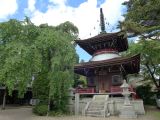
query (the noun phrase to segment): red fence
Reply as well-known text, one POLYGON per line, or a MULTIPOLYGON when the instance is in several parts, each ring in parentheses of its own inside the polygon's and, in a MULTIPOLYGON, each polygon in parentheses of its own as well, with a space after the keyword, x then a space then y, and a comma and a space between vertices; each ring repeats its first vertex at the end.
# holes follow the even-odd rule
MULTIPOLYGON (((96 93, 95 88, 76 88, 75 93, 96 93)), ((121 86, 111 86, 110 91, 110 93, 115 94, 113 93, 117 93, 121 94, 122 90, 120 87, 121 86)), ((131 92, 132 92, 132 96, 135 100, 136 99, 138 98, 134 89, 131 85, 129 88, 130 93, 131 92)))
POLYGON ((93 88, 77 88, 75 92, 78 93, 95 93, 95 89, 93 88))
MULTIPOLYGON (((111 93, 118 92, 122 92, 122 88, 119 87, 121 86, 111 86, 110 91, 111 93)), ((129 89, 130 92, 132 92, 132 96, 135 100, 136 99, 138 98, 134 89, 133 86, 130 86, 129 89)))

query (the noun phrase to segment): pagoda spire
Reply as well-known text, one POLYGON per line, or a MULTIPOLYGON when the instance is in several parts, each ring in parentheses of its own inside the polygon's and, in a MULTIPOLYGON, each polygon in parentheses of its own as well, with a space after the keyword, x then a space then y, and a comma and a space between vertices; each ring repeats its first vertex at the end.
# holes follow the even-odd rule
POLYGON ((99 33, 105 33, 106 32, 105 29, 105 24, 103 12, 101 7, 100 9, 100 22, 101 32, 99 33))

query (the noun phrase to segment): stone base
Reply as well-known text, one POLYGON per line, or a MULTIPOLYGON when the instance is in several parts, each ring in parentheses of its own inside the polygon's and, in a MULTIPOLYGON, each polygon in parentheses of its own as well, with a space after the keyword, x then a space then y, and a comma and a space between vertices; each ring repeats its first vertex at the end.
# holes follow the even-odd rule
MULTIPOLYGON (((120 112, 124 104, 124 100, 123 97, 112 97, 114 98, 109 98, 108 107, 109 112, 111 115, 111 116, 115 115, 119 115, 120 112)), ((133 105, 133 107, 137 115, 144 115, 145 113, 143 102, 143 100, 137 99, 135 100, 131 100, 131 105, 133 105)), ((82 114, 83 109, 84 110, 87 103, 88 102, 92 100, 92 98, 84 97, 85 98, 81 98, 79 102, 79 114, 82 114)), ((72 111, 75 111, 75 104, 74 102, 76 101, 72 100, 72 105, 70 105, 72 109, 72 111)))
POLYGON ((137 118, 137 115, 132 105, 126 105, 122 106, 122 109, 120 110, 120 114, 119 117, 122 118, 137 118))

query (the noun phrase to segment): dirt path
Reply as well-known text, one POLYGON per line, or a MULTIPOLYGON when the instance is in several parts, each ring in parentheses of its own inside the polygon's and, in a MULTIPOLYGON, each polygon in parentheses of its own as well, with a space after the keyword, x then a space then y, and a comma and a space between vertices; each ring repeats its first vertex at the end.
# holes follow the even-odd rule
POLYGON ((31 108, 8 108, 5 110, 0 110, 0 120, 31 120, 32 116, 32 112, 31 108))
MULTIPOLYGON (((57 117, 46 117, 36 116, 32 114, 32 108, 29 108, 21 107, 19 108, 9 108, 5 110, 0 110, 0 120, 123 120, 125 119, 121 119, 118 117, 113 116, 106 118, 91 117, 75 116, 77 117, 73 116, 57 117)), ((146 115, 138 116, 138 118, 136 119, 132 119, 135 120, 155 120, 153 116, 152 116, 149 111, 146 115)), ((125 120, 127 120, 126 118, 125 120)), ((131 120, 130 118, 129 120, 131 120)))
MULTIPOLYGON (((123 119, 121 119, 118 117, 111 116, 106 118, 98 117, 89 117, 77 116, 79 117, 72 116, 68 116, 70 117, 36 117, 31 119, 34 120, 125 120, 123 119)), ((126 120, 155 120, 150 116, 139 116, 138 119, 125 119, 126 120)))

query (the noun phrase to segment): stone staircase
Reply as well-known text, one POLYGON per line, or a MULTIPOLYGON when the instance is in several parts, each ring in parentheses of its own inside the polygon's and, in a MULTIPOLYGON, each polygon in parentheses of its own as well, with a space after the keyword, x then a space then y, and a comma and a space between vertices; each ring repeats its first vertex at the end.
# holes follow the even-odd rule
POLYGON ((103 117, 105 117, 110 115, 108 111, 107 105, 109 104, 107 103, 109 96, 107 95, 94 95, 93 99, 89 102, 87 104, 85 107, 85 108, 82 112, 83 115, 86 116, 103 117))

